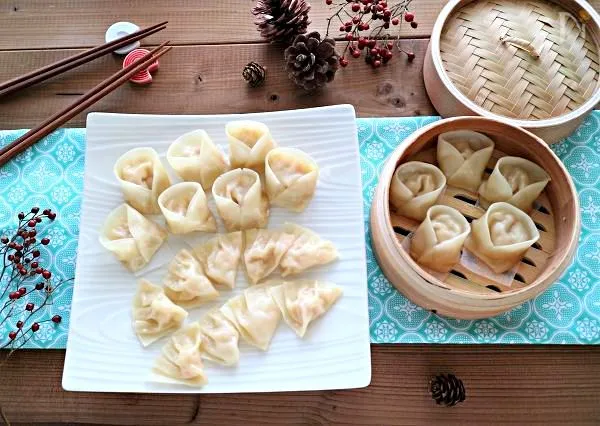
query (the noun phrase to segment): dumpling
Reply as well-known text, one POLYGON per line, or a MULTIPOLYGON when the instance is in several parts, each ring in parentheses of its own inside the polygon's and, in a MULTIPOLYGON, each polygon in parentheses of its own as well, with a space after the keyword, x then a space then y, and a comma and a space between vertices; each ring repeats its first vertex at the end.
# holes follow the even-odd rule
POLYGON ((192 181, 200 183, 205 191, 210 190, 215 179, 227 170, 228 166, 223 154, 215 145, 205 130, 197 130, 182 135, 171 144, 167 152, 167 160, 171 166, 180 178, 185 181, 192 181))
POLYGON ((207 383, 208 381, 204 371, 204 364, 200 352, 200 347, 203 338, 199 324, 196 322, 187 326, 174 334, 163 348, 161 354, 157 360, 154 367, 154 371, 159 374, 190 386, 201 386, 207 383))
POLYGON ((187 311, 173 303, 165 294, 162 288, 155 285, 144 279, 139 279, 138 286, 133 302, 133 326, 135 332, 143 346, 147 346, 162 337, 180 328, 187 316, 187 311))
POLYGON ((283 284, 270 288, 270 293, 283 315, 285 321, 301 338, 305 335, 308 325, 314 320, 322 315, 329 310, 332 305, 337 301, 342 294, 342 288, 332 283, 322 282, 314 280, 301 280, 297 281, 285 282, 283 284))
POLYGON ((482 217, 472 222, 472 231, 464 246, 497 273, 503 273, 514 267, 522 258, 525 253, 540 237, 539 233, 533 221, 526 213, 510 204, 503 202, 499 202, 491 205, 482 217))
POLYGON ((293 234, 275 230, 259 229, 245 230, 245 240, 244 261, 248 278, 252 284, 255 284, 269 275, 277 268, 282 258, 296 238, 293 234))
POLYGON ((166 188, 170 186, 170 181, 167 173, 156 151, 151 148, 135 148, 122 155, 117 161, 114 166, 114 173, 119 181, 125 200, 141 213, 150 214, 155 214, 160 213, 157 201, 158 197, 166 188))
POLYGON ((466 130, 457 130, 438 135, 437 154, 437 160, 440 168, 446 177, 448 185, 476 192, 480 185, 487 164, 493 152, 495 144, 490 138, 483 134, 477 132, 466 130))
POLYGON ((250 168, 255 170, 262 174, 264 170, 265 158, 268 152, 277 146, 268 128, 265 124, 259 122, 247 120, 231 121, 226 124, 226 132, 229 143, 231 168, 250 168))
POLYGON ((315 161, 303 151, 292 148, 276 148, 267 153, 265 164, 265 184, 267 194, 272 205, 282 207, 295 212, 300 212, 305 209, 313 197, 316 187, 319 173, 319 169, 315 161))
POLYGON ((483 207, 495 202, 505 201, 528 213, 533 207, 533 203, 539 196, 547 184, 551 179, 544 170, 536 164, 528 160, 518 157, 503 157, 498 160, 492 173, 487 181, 483 183, 479 189, 482 200, 483 207))
POLYGON ((400 165, 396 170, 392 178, 389 196, 390 202, 398 214, 417 220, 422 221, 425 217, 428 209, 435 204, 446 185, 446 179, 442 171, 435 166, 427 163, 415 161, 411 161, 400 165))
POLYGON ((122 204, 109 214, 100 232, 99 241, 107 250, 111 251, 128 270, 135 272, 144 267, 150 260, 167 238, 167 233, 163 228, 146 218, 135 209, 126 204, 122 204))
POLYGON ((232 298, 221 307, 221 311, 226 318, 234 325, 244 340, 251 345, 256 347, 264 351, 268 349, 271 340, 280 322, 281 314, 279 309, 269 293, 270 284, 262 284, 247 288, 243 294, 232 298))
POLYGON ((439 272, 448 272, 460 259, 461 252, 464 242, 470 231, 470 225, 461 213, 454 208, 442 205, 436 205, 429 209, 425 219, 412 236, 410 248, 410 253, 414 260, 421 265, 439 272))
POLYGON ((231 289, 235 287, 235 281, 242 252, 242 233, 238 231, 226 234, 221 234, 207 241, 193 249, 194 254, 200 262, 205 273, 211 280, 219 284, 226 286, 231 289))
POLYGON ((220 310, 216 309, 209 312, 199 321, 200 329, 203 335, 203 339, 200 348, 202 357, 209 360, 223 365, 230 366, 237 364, 239 361, 239 334, 233 324, 228 321, 220 310))
POLYGON ((215 181, 212 190, 218 212, 223 221, 225 226, 228 231, 244 230, 254 228, 262 228, 267 225, 269 214, 269 208, 267 199, 263 192, 259 175, 254 170, 248 169, 236 169, 219 176, 215 181))
POLYGON ((211 282, 204 273, 201 265, 191 253, 187 249, 182 249, 174 258, 169 265, 167 274, 164 280, 165 293, 170 300, 179 305, 188 308, 192 308, 213 300, 220 295, 211 282))
POLYGON ((283 231, 296 237, 290 247, 281 259, 280 266, 282 276, 286 276, 300 273, 313 267, 326 264, 332 262, 338 258, 338 252, 334 244, 330 241, 322 239, 318 234, 306 228, 290 223, 286 223, 283 231))
POLYGON ((168 188, 159 196, 158 200, 159 206, 166 220, 170 231, 174 234, 184 234, 196 231, 209 232, 216 232, 217 228, 215 219, 210 211, 204 191, 199 183, 193 182, 180 182, 168 188))

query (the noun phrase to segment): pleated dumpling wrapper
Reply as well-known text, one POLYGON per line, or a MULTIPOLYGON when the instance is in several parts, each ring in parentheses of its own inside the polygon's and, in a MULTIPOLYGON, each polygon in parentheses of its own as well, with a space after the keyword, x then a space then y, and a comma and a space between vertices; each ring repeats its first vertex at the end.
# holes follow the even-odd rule
POLYGON ((550 180, 549 175, 540 167, 536 164, 528 160, 518 157, 503 157, 498 160, 490 177, 480 186, 479 191, 483 207, 495 202, 505 201, 513 205, 526 212, 532 211, 534 201, 538 198, 550 180))
POLYGON ((114 166, 114 173, 120 184, 125 199, 129 204, 142 213, 147 214, 156 214, 160 213, 157 200, 159 195, 170 186, 170 180, 166 171, 156 151, 151 148, 135 148, 122 155, 116 162, 114 166))
POLYGON ((300 280, 285 282, 280 285, 269 288, 270 293, 280 310, 286 323, 295 331, 298 336, 303 337, 310 323, 328 311, 335 302, 339 299, 342 294, 342 288, 332 283, 316 281, 317 280, 300 280))
POLYGON ((202 266, 204 273, 214 282, 225 286, 231 289, 235 287, 235 281, 238 267, 242 253, 242 233, 238 231, 226 234, 220 234, 197 246, 193 250, 194 254, 202 266))
POLYGON ((201 345, 201 356, 206 359, 222 365, 229 366, 236 365, 239 361, 239 333, 232 323, 228 321, 220 310, 215 309, 210 311, 202 317, 199 323, 203 338, 201 345))
POLYGON ((245 230, 245 239, 244 262, 249 281, 254 284, 267 277, 278 267, 283 256, 288 250, 296 238, 293 234, 278 230, 260 229, 245 230))
POLYGON ((437 161, 442 171, 446 177, 448 185, 476 192, 481 184, 484 172, 487 164, 492 155, 495 144, 490 138, 483 134, 477 132, 466 130, 457 130, 438 135, 437 154, 437 161))
POLYGON ((151 283, 143 278, 138 281, 138 287, 133 302, 133 326, 135 332, 143 346, 147 346, 164 336, 180 328, 187 316, 187 311, 173 303, 165 294, 162 288, 151 283))
POLYGON ((215 219, 209 209, 206 196, 200 184, 196 182, 180 182, 166 189, 158 198, 158 203, 162 213, 166 220, 169 230, 174 234, 187 234, 195 231, 204 232, 216 232, 217 228, 215 219))
POLYGON ((205 191, 210 190, 215 179, 227 170, 228 166, 223 154, 215 145, 205 130, 197 130, 182 135, 171 144, 167 152, 167 160, 173 169, 182 180, 187 181, 191 181, 200 183, 205 191))
POLYGON ((425 219, 417 229, 411 239, 410 254, 416 262, 423 266, 439 272, 449 272, 453 266, 459 262, 463 245, 471 229, 468 222, 461 213, 454 208, 442 205, 436 205, 429 209, 425 219))
POLYGON ((296 212, 300 212, 304 210, 312 199, 315 192, 319 174, 319 169, 315 161, 303 151, 293 148, 276 148, 267 153, 265 164, 265 184, 267 194, 272 205, 284 208, 296 212))
POLYGON ((269 128, 264 124, 259 122, 248 120, 240 120, 227 123, 225 128, 227 137, 229 141, 230 159, 230 164, 232 169, 239 168, 251 168, 262 174, 264 172, 265 158, 268 152, 277 146, 271 135, 269 128))
POLYGON ((503 202, 499 202, 491 205, 482 217, 472 222, 472 231, 465 243, 465 247, 488 266, 496 273, 502 273, 511 269, 520 261, 527 250, 538 240, 540 236, 534 222, 526 213, 510 204, 503 202))
POLYGON ((99 241, 107 250, 111 251, 124 266, 132 272, 138 271, 148 263, 167 238, 167 232, 163 228, 146 218, 136 210, 127 204, 123 204, 110 212, 100 231, 99 241))
POLYGON ((311 230, 291 223, 284 224, 284 232, 293 235, 295 239, 280 261, 280 265, 281 273, 283 277, 300 273, 313 267, 330 263, 337 259, 339 255, 336 247, 332 242, 324 239, 311 230))
POLYGON ((250 287, 244 291, 241 295, 234 297, 227 301, 220 309, 223 314, 236 328, 242 337, 247 343, 264 351, 268 349, 271 340, 279 324, 281 317, 281 312, 269 293, 270 284, 263 284, 250 287))
POLYGON ((269 215, 269 207, 267 199, 263 192, 260 177, 256 171, 249 169, 236 169, 225 173, 217 178, 214 183, 212 190, 218 212, 224 223, 225 227, 228 231, 233 231, 266 227, 269 215))
POLYGON ((412 161, 400 165, 396 170, 392 178, 389 195, 390 202, 398 214, 402 215, 415 220, 422 221, 425 217, 428 209, 435 204, 445 187, 446 183, 446 178, 440 169, 431 164, 417 161, 412 161))
POLYGON ((174 334, 163 348, 161 354, 157 360, 153 370, 158 374, 181 383, 191 386, 202 386, 208 382, 204 369, 204 364, 201 356, 200 349, 203 337, 199 324, 196 322, 185 327, 174 334))
POLYGON ((187 249, 181 249, 168 266, 168 271, 163 283, 165 288, 165 293, 170 300, 179 305, 186 308, 194 308, 217 298, 220 295, 211 282, 205 274, 199 261, 187 249))

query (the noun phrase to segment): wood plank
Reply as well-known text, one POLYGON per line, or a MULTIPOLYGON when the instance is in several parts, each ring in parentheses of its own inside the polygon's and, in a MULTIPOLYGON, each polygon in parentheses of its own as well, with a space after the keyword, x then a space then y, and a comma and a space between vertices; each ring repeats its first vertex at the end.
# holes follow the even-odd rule
MULTIPOLYGON (((91 111, 168 114, 205 114, 284 110, 345 103, 355 104, 359 116, 399 116, 432 115, 434 111, 426 94, 422 77, 422 64, 427 44, 427 40, 404 40, 405 49, 414 49, 418 57, 410 64, 404 55, 400 55, 384 67, 374 70, 361 59, 353 60, 348 67, 337 72, 335 81, 320 92, 310 95, 299 89, 288 79, 284 66, 282 50, 274 46, 258 45, 192 46, 176 47, 161 59, 160 68, 151 85, 142 87, 127 83, 92 107, 91 111), (252 60, 268 66, 267 78, 263 86, 255 89, 249 88, 241 76, 244 65, 252 60)), ((20 128, 33 126, 52 113, 74 101, 77 97, 119 68, 121 60, 115 56, 107 56, 41 84, 3 98, 0 104, 1 128, 20 128)), ((0 82, 72 54, 75 50, 0 52, 0 82)), ((81 114, 67 125, 73 127, 85 127, 85 114, 81 114)))
MULTIPOLYGON (((91 46, 103 43, 106 29, 115 22, 126 20, 144 27, 165 20, 169 20, 168 29, 148 39, 155 44, 168 38, 175 44, 214 44, 258 42, 263 41, 257 31, 251 11, 254 2, 246 0, 195 1, 183 0, 132 0, 126 1, 104 0, 57 0, 51 1, 27 0, 0 1, 0 49, 16 49, 80 47, 91 46), (43 15, 43 26, 39 21, 43 15)), ((412 4, 420 26, 416 30, 405 24, 401 29, 402 36, 416 38, 429 36, 438 13, 446 2, 442 0, 420 0, 412 4)), ((310 29, 324 33, 327 24, 326 18, 333 14, 323 0, 313 0, 310 15, 312 23, 310 29)), ((331 35, 339 35, 337 23, 331 35)))
POLYGON ((598 395, 600 391, 600 347, 548 346, 518 346, 378 345, 372 347, 373 363, 373 381, 368 388, 358 390, 268 394, 186 395, 98 394, 64 392, 60 388, 64 351, 23 351, 16 354, 3 369, 0 384, 0 404, 9 420, 15 423, 69 423, 73 422, 109 424, 174 424, 189 423, 210 425, 221 424, 322 424, 339 423, 361 425, 434 423, 449 424, 463 423, 484 424, 538 422, 546 424, 576 424, 597 422, 600 418, 598 395), (436 406, 427 393, 427 381, 433 375, 442 372, 453 372, 464 381, 467 392, 467 402, 449 410, 436 406))

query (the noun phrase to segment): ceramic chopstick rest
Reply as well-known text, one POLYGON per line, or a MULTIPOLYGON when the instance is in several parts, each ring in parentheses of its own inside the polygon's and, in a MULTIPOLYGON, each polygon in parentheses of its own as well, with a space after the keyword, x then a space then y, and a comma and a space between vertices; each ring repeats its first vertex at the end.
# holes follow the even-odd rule
MULTIPOLYGON (((143 85, 149 84, 152 82, 152 78, 151 74, 159 69, 159 64, 158 60, 154 60, 146 69, 140 71, 133 76, 129 81, 136 84, 143 85)), ((123 62, 123 69, 130 65, 135 61, 147 54, 151 52, 145 49, 136 49, 128 53, 123 62)))
MULTIPOLYGON (((134 24, 129 22, 121 21, 113 24, 108 28, 105 34, 105 42, 108 43, 125 36, 136 32, 140 30, 138 26, 134 24)), ((114 50, 114 53, 121 55, 125 55, 132 51, 140 47, 140 41, 138 40, 122 47, 114 50)))

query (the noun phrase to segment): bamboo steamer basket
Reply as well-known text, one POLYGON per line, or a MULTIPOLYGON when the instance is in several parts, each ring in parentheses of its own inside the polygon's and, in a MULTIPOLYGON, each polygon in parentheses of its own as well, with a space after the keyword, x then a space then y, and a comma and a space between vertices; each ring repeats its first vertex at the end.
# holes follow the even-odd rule
POLYGON ((442 10, 434 26, 423 69, 425 86, 432 103, 442 117, 477 115, 496 119, 531 131, 549 143, 555 143, 574 132, 600 100, 599 58, 600 52, 600 15, 584 0, 450 0, 442 10))
MULTIPOLYGON (((475 319, 493 316, 509 310, 536 296, 557 280, 571 261, 576 250, 580 231, 579 205, 576 190, 570 176, 560 161, 543 140, 531 133, 498 120, 481 117, 458 117, 438 121, 413 133, 391 155, 383 169, 373 200, 370 220, 373 246, 377 260, 388 280, 401 292, 416 304, 441 315, 464 319, 475 319), (523 157, 543 167, 552 179, 537 201, 536 208, 531 215, 542 237, 527 252, 518 267, 513 281, 509 284, 491 281, 489 277, 480 276, 460 264, 442 281, 420 267, 402 246, 402 241, 419 226, 419 222, 397 215, 390 210, 389 191, 393 174, 399 164, 414 160, 435 163, 435 152, 438 134, 455 130, 471 130, 483 133, 493 139, 496 145, 491 159, 487 166, 484 179, 489 175, 498 159, 506 155, 523 157)), ((479 194, 448 186, 437 202, 456 208, 470 221, 479 217, 486 211, 476 205, 479 194)))

